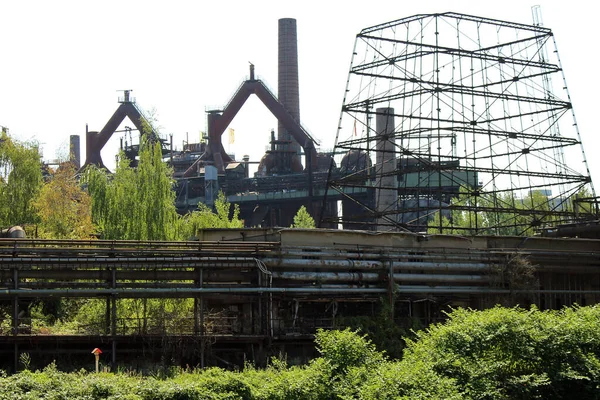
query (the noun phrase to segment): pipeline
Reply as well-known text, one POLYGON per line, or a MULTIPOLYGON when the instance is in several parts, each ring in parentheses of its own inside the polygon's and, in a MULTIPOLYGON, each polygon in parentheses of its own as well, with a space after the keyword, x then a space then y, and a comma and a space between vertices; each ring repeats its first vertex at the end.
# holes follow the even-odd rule
POLYGON ((399 295, 406 294, 551 294, 556 295, 560 294, 571 295, 577 295, 592 294, 596 295, 600 294, 600 290, 576 290, 554 289, 513 290, 496 288, 484 287, 445 286, 420 286, 396 285, 396 290, 399 295))
MULTIPOLYGON (((253 287, 199 288, 146 288, 142 289, 134 288, 74 289, 6 289, 0 290, 0 298, 21 297, 21 298, 42 297, 98 297, 115 296, 123 298, 136 297, 167 297, 171 298, 184 297, 193 297, 205 294, 228 294, 232 295, 253 294, 290 294, 294 295, 303 294, 338 295, 378 295, 389 292, 387 288, 368 288, 352 286, 340 287, 306 287, 290 288, 284 287, 262 288, 253 287)), ((556 289, 514 290, 484 287, 416 286, 396 285, 395 289, 398 295, 407 294, 551 294, 580 295, 589 294, 600 295, 600 290, 570 290, 556 289)))
POLYGON ((1 230, 0 231, 0 238, 21 239, 27 238, 24 229, 20 226, 14 226, 9 228, 1 230))
POLYGON ((583 251, 561 250, 554 251, 535 249, 467 249, 460 251, 462 249, 453 249, 449 252, 449 248, 422 248, 418 249, 412 248, 407 248, 402 251, 397 251, 403 249, 397 249, 381 251, 371 248, 360 251, 353 249, 346 250, 329 248, 321 249, 307 249, 309 250, 284 248, 277 253, 283 256, 292 256, 289 258, 321 257, 334 258, 346 258, 366 260, 371 259, 379 260, 382 259, 401 259, 410 258, 424 260, 435 260, 439 259, 446 260, 501 260, 518 254, 527 257, 546 257, 553 258, 557 256, 582 257, 592 257, 598 254, 594 251, 583 251))
MULTIPOLYGON (((379 270, 388 269, 391 262, 393 270, 418 271, 450 271, 454 272, 463 271, 467 272, 472 271, 486 271, 492 266, 506 263, 506 259, 484 262, 480 260, 470 262, 467 260, 455 263, 451 262, 402 261, 389 261, 340 259, 312 259, 264 258, 263 260, 268 267, 275 268, 314 268, 333 269, 356 270, 379 270)), ((597 253, 588 255, 584 261, 579 264, 565 266, 563 259, 558 256, 569 257, 569 254, 555 254, 552 260, 557 264, 545 264, 538 270, 559 270, 564 271, 567 267, 579 271, 580 267, 590 271, 587 272, 598 272, 600 266, 597 253)), ((568 258, 573 263, 577 262, 572 258, 568 258)), ((421 257, 415 255, 415 259, 420 259, 421 257)))
POLYGON ((227 256, 217 257, 211 256, 199 257, 114 257, 29 257, 21 256, 23 257, 0 257, 4 265, 21 265, 25 264, 42 265, 54 265, 52 266, 69 265, 102 264, 104 267, 107 264, 126 265, 129 267, 137 266, 146 268, 149 265, 160 264, 166 267, 182 267, 205 266, 204 264, 223 263, 236 263, 236 266, 240 266, 239 263, 245 263, 248 265, 256 266, 255 258, 251 257, 231 257, 227 256))
POLYGON ((132 288, 74 289, 4 289, 0 290, 0 298, 17 296, 23 297, 101 297, 114 295, 122 298, 146 296, 151 297, 193 297, 205 294, 266 294, 270 293, 291 294, 327 294, 331 295, 336 294, 344 295, 351 294, 375 294, 386 293, 388 289, 382 288, 351 288, 347 287, 333 288, 301 287, 294 288, 280 287, 265 288, 253 287, 214 287, 212 288, 146 288, 142 289, 132 288))
MULTIPOLYGON (((339 268, 355 270, 358 269, 378 269, 389 268, 387 263, 381 261, 343 260, 298 259, 288 259, 264 258, 263 261, 267 266, 282 268, 294 268, 298 267, 307 268, 339 268)), ((442 270, 465 271, 479 271, 489 269, 490 264, 482 263, 444 263, 440 262, 436 263, 428 262, 406 262, 395 261, 391 262, 393 269, 414 270, 442 270)))
MULTIPOLYGON (((300 281, 339 282, 380 282, 387 278, 378 273, 369 272, 365 273, 351 272, 273 272, 273 278, 276 279, 300 281)), ((490 279, 486 276, 476 275, 444 275, 422 274, 411 274, 395 273, 393 276, 395 281, 410 282, 437 282, 441 283, 446 282, 486 282, 490 279)))

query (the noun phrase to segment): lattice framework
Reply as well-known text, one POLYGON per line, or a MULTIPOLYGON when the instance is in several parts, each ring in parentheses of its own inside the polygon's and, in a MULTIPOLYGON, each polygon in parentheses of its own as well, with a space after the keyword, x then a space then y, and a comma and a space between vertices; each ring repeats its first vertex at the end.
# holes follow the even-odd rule
POLYGON ((342 211, 338 221, 348 228, 370 226, 382 230, 394 228, 433 232, 483 234, 521 234, 556 225, 594 217, 597 208, 579 200, 596 197, 552 31, 541 26, 526 25, 453 13, 410 16, 366 29, 357 34, 334 151, 338 168, 330 172, 329 192, 344 196, 342 211), (381 116, 393 129, 378 127, 375 121, 381 116), (387 200, 392 192, 394 201, 387 200))

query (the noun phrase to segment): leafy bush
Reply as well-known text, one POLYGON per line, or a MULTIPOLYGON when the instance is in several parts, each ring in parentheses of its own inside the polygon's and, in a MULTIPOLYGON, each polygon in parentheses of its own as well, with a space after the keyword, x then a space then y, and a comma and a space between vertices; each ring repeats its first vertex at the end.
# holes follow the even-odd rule
MULTIPOLYGON (((381 299, 380 310, 373 316, 360 315, 358 316, 340 316, 336 318, 336 327, 341 328, 348 328, 366 334, 379 351, 385 352, 390 358, 401 359, 404 347, 404 338, 412 336, 411 334, 397 324, 390 316, 393 311, 387 300, 381 299)), ((418 330, 414 323, 413 328, 418 330)))
POLYGON ((361 336, 357 333, 347 328, 342 331, 328 331, 321 329, 318 330, 315 339, 319 351, 323 358, 330 364, 333 376, 338 376, 346 373, 353 367, 357 367, 364 366, 369 367, 384 360, 384 355, 376 350, 375 347, 365 335, 361 336))
POLYGON ((26 371, 10 376, 0 373, 0 399, 105 399, 152 400, 217 399, 301 400, 360 399, 368 400, 393 399, 600 399, 600 306, 566 308, 560 311, 545 311, 498 307, 484 311, 458 309, 451 312, 447 322, 416 333, 414 340, 408 340, 402 361, 389 361, 366 337, 348 329, 341 331, 318 331, 315 341, 322 356, 305 365, 289 367, 284 360, 274 359, 265 370, 248 365, 241 373, 215 368, 189 371, 174 369, 171 374, 147 377, 133 373, 62 373, 53 364, 41 371, 26 371))
POLYGON ((419 332, 415 341, 408 341, 404 358, 400 363, 400 369, 407 369, 419 363, 425 363, 427 372, 432 372, 443 377, 454 379, 465 397, 472 398, 542 398, 546 399, 561 398, 600 398, 600 332, 597 328, 600 321, 600 306, 566 308, 560 311, 540 311, 535 308, 529 310, 498 307, 484 311, 458 309, 449 314, 449 320, 443 324, 434 325, 425 331, 419 332))

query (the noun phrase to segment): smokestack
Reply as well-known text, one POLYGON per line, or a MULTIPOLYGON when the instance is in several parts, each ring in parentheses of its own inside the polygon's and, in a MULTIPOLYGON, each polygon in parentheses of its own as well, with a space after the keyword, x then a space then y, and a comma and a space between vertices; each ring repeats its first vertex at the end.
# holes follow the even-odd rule
MULTIPOLYGON (((80 136, 78 135, 70 135, 69 158, 69 159, 77 169, 79 169, 81 165, 80 164, 80 136)), ((87 130, 87 125, 86 128, 87 130)))
MULTIPOLYGON (((299 103, 298 62, 296 20, 292 18, 283 18, 278 20, 279 26, 278 54, 279 59, 278 66, 278 99, 297 122, 300 122, 299 103)), ((293 151, 297 154, 301 154, 301 147, 284 127, 280 122, 278 125, 278 140, 292 143, 287 147, 282 149, 293 151)))
MULTIPOLYGON (((377 211, 391 213, 388 218, 396 220, 395 212, 397 207, 397 178, 393 171, 396 169, 396 160, 395 137, 394 138, 395 127, 394 108, 376 108, 376 130, 377 134, 376 141, 376 207, 377 211)), ((377 221, 378 225, 378 230, 383 230, 383 227, 391 222, 380 216, 377 221)))

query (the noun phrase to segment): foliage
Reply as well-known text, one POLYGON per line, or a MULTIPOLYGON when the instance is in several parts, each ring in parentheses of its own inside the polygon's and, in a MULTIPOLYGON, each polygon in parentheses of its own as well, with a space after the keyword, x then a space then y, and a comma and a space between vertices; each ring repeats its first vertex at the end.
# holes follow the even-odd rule
MULTIPOLYGON (((600 399, 600 332, 597 328, 600 318, 600 306, 566 308, 559 311, 545 311, 498 307, 484 311, 457 309, 449 313, 447 322, 416 333, 415 340, 408 340, 404 358, 399 361, 388 360, 366 337, 348 329, 341 331, 318 331, 315 341, 322 356, 303 366, 288 366, 284 358, 273 359, 265 370, 246 365, 243 371, 227 371, 216 368, 200 370, 173 370, 167 375, 143 376, 135 372, 103 373, 96 374, 83 371, 69 373, 61 372, 52 364, 41 371, 24 371, 10 376, 0 375, 0 399, 177 399, 328 399, 366 399, 560 399, 565 398, 600 399)), ((25 368, 31 363, 26 355, 20 360, 25 368)))
POLYGON ((311 229, 315 228, 315 222, 312 216, 308 212, 304 205, 299 208, 299 209, 295 216, 294 215, 293 223, 290 228, 298 228, 311 229))
POLYGON ((374 344, 365 336, 347 328, 341 331, 337 330, 329 331, 319 329, 315 336, 315 342, 322 357, 328 367, 332 389, 336 398, 350 399, 355 397, 359 386, 367 377, 372 369, 386 360, 385 354, 377 351, 374 344))
POLYGON ((481 397, 471 397, 461 392, 454 379, 439 373, 431 368, 429 364, 417 359, 409 365, 406 363, 385 361, 371 369, 362 379, 353 381, 356 388, 353 398, 368 400, 391 400, 436 399, 443 400, 479 398, 481 397))
MULTIPOLYGON (((119 326, 119 334, 177 334, 183 332, 189 332, 193 330, 193 299, 169 299, 152 298, 148 299, 117 299, 117 313, 120 317, 119 326)), ((73 318, 82 332, 89 334, 104 334, 106 327, 105 318, 106 300, 91 299, 81 304, 73 318)))
POLYGON ((215 200, 214 211, 204 204, 200 203, 197 210, 187 214, 183 217, 180 223, 180 234, 184 240, 196 236, 200 230, 212 228, 243 228, 245 222, 239 219, 240 210, 238 204, 234 205, 232 211, 232 206, 227 200, 223 192, 219 192, 217 199, 215 200))
POLYGON ((93 221, 99 228, 103 239, 132 240, 175 240, 188 239, 196 235, 199 230, 210 228, 243 228, 243 220, 239 219, 239 205, 232 206, 221 192, 216 200, 214 211, 204 204, 199 204, 199 209, 182 217, 177 214, 175 207, 175 195, 172 189, 171 171, 161 157, 160 145, 143 140, 137 169, 130 167, 130 162, 121 154, 114 174, 110 176, 106 171, 93 167, 86 169, 83 179, 87 186, 92 199, 92 211, 93 221))
POLYGON ((64 163, 52 176, 50 181, 43 186, 34 202, 40 222, 38 231, 38 235, 42 238, 55 239, 89 239, 95 230, 91 220, 91 198, 79 185, 76 178, 76 168, 70 163, 64 163))
POLYGON ((496 264, 492 266, 488 274, 489 282, 491 286, 504 289, 509 289, 511 293, 503 294, 499 294, 492 297, 490 304, 499 304, 505 306, 514 306, 520 304, 535 304, 535 290, 539 288, 539 280, 536 274, 537 267, 531 264, 530 260, 523 254, 516 253, 506 257, 505 262, 496 264))
POLYGON ((21 143, 11 138, 6 132, 1 132, 0 137, 0 226, 22 225, 36 222, 36 215, 32 202, 40 189, 42 182, 40 155, 37 145, 33 143, 21 143))
POLYGON ((138 167, 134 169, 130 166, 130 162, 121 152, 114 175, 110 177, 106 171, 93 167, 87 168, 83 176, 83 181, 87 184, 89 193, 92 198, 92 215, 93 221, 98 227, 103 239, 132 240, 175 240, 178 236, 177 226, 178 216, 176 212, 172 184, 171 172, 162 159, 160 143, 152 143, 143 136, 140 147, 138 167))
POLYGON ((454 310, 446 323, 432 326, 427 330, 418 333, 415 341, 408 341, 404 359, 399 366, 406 368, 424 363, 426 372, 435 374, 445 379, 453 379, 465 398, 521 399, 598 398, 600 383, 600 333, 597 328, 600 317, 600 306, 566 308, 559 311, 541 312, 533 307, 529 310, 498 307, 484 311, 454 310))
POLYGON ((488 193, 482 193, 471 188, 461 187, 459 195, 451 201, 449 208, 450 215, 436 212, 428 223, 428 232, 433 234, 437 233, 454 234, 484 234, 529 236, 534 235, 540 226, 565 222, 552 215, 551 210, 573 211, 573 206, 570 199, 559 200, 548 197, 541 191, 532 191, 526 196, 518 199, 512 192, 488 193))
POLYGON ((377 351, 375 347, 369 339, 364 335, 360 335, 356 332, 347 328, 340 331, 339 330, 327 331, 319 328, 315 336, 315 341, 319 351, 323 358, 329 362, 334 376, 344 374, 354 367, 365 366, 370 367, 377 364, 385 359, 383 353, 377 351))
POLYGON ((273 359, 266 369, 259 370, 248 364, 242 373, 242 379, 251 387, 252 399, 279 400, 321 400, 335 399, 334 390, 330 382, 331 378, 329 365, 325 359, 321 358, 311 361, 307 366, 294 366, 288 367, 284 360, 273 359))
POLYGON ((379 351, 383 352, 391 358, 400 359, 404 348, 404 339, 409 333, 399 326, 391 317, 392 311, 391 307, 387 301, 383 299, 381 301, 381 308, 375 316, 344 316, 336 317, 336 328, 349 328, 367 335, 379 351))

